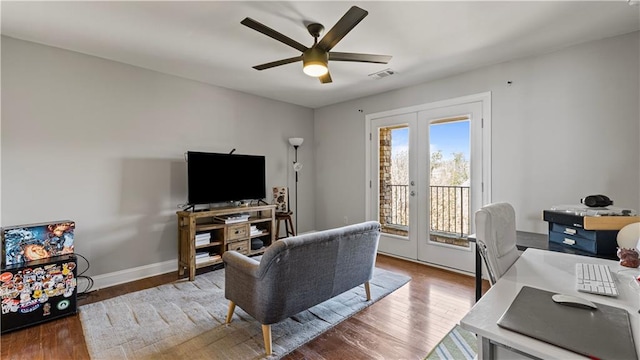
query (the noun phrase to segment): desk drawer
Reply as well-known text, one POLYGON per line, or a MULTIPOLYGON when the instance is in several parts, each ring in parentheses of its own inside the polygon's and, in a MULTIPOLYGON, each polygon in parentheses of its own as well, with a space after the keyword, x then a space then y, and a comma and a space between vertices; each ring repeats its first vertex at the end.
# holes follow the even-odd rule
POLYGON ((226 228, 228 232, 226 237, 227 241, 231 241, 239 239, 248 238, 249 236, 249 226, 248 222, 243 224, 231 225, 226 228))
POLYGON ((549 241, 561 244, 568 247, 575 248, 595 254, 597 253, 597 244, 595 240, 588 239, 573 235, 552 231, 549 231, 549 241))
POLYGON ((590 234, 588 236, 593 238, 587 238, 577 235, 572 235, 565 232, 549 231, 549 241, 560 244, 567 247, 579 249, 593 254, 604 255, 616 254, 616 236, 611 234, 596 235, 590 234))
POLYGON ((233 250, 246 255, 249 251, 249 240, 242 240, 244 241, 240 241, 227 244, 227 249, 225 250, 229 251, 233 250))
POLYGON ((613 239, 615 242, 618 231, 600 230, 586 230, 582 228, 578 227, 555 223, 549 223, 549 231, 552 232, 562 233, 566 235, 577 236, 582 238, 596 241, 597 240, 609 240, 613 239))

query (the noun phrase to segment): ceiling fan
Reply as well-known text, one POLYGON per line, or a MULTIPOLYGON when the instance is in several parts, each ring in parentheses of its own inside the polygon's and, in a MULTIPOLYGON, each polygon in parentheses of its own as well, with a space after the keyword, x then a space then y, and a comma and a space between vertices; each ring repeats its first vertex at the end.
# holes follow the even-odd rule
POLYGON ((318 23, 307 24, 307 29, 314 39, 314 43, 311 47, 307 47, 300 43, 280 33, 275 30, 248 17, 241 21, 242 24, 296 49, 303 53, 298 56, 254 66, 255 70, 263 70, 299 61, 303 61, 303 70, 307 75, 319 78, 321 83, 331 83, 332 81, 328 68, 328 61, 345 61, 387 64, 392 56, 356 53, 333 52, 329 51, 361 21, 367 16, 368 12, 353 5, 343 16, 324 36, 319 42, 318 39, 324 30, 324 26, 318 23))

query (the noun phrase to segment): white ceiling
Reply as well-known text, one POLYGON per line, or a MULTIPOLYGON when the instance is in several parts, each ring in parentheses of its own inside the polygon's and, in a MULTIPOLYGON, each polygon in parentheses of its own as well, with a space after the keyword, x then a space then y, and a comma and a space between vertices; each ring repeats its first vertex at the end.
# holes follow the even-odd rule
POLYGON ((387 91, 459 73, 487 65, 551 51, 582 42, 629 33, 640 29, 640 7, 629 5, 626 0, 606 1, 531 1, 472 2, 448 1, 378 1, 362 2, 322 1, 259 2, 255 1, 177 1, 105 2, 83 1, 59 2, 1 1, 1 31, 4 35, 88 54, 252 94, 313 108, 387 91), (261 71, 254 70, 252 66, 299 55, 298 51, 240 24, 243 18, 250 17, 307 46, 314 44, 304 25, 308 21, 323 23, 327 32, 353 4, 368 11, 369 15, 334 47, 332 51, 382 54, 394 56, 388 65, 346 62, 329 62, 333 83, 325 84, 303 74, 300 62, 261 71), (395 75, 376 80, 367 75, 389 68, 394 69, 395 75))

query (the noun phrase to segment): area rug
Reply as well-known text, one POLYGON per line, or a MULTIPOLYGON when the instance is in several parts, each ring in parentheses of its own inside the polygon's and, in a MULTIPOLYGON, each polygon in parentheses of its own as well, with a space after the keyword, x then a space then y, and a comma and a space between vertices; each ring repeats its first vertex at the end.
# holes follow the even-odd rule
POLYGON ((273 356, 265 356, 261 325, 237 306, 231 324, 224 324, 228 308, 228 302, 224 297, 224 269, 198 275, 194 281, 183 280, 132 293, 95 303, 84 305, 79 308, 80 317, 88 350, 92 359, 258 359, 263 358, 278 359, 397 289, 409 281, 410 277, 377 268, 370 283, 372 301, 367 301, 363 284, 357 287, 272 326, 273 356))
POLYGON ((471 360, 475 358, 477 354, 477 343, 475 334, 463 329, 457 324, 430 353, 424 360, 471 360))

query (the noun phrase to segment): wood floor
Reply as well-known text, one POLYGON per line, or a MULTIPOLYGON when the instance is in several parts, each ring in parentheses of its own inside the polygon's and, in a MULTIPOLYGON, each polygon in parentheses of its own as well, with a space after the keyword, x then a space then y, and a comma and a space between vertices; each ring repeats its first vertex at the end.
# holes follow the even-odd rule
MULTIPOLYGON (((286 356, 288 360, 309 359, 422 359, 468 311, 474 303, 474 278, 467 276, 386 256, 379 255, 376 266, 410 276, 412 280, 401 288, 286 356)), ((88 359, 89 355, 85 343, 79 316, 75 315, 28 328, 1 335, 0 359, 88 359)), ((177 272, 145 279, 96 291, 79 300, 80 305, 103 300, 126 293, 152 287, 178 279, 177 272)), ((484 291, 490 285, 485 280, 484 291)))

